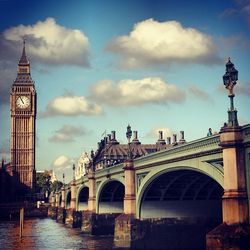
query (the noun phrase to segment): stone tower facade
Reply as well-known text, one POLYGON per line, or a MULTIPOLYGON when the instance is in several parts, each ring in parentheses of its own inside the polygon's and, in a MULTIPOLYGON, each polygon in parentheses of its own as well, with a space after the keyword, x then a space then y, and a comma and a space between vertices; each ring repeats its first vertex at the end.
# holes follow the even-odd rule
POLYGON ((35 166, 35 151, 36 129, 37 97, 34 82, 31 77, 30 72, 30 64, 26 56, 25 45, 24 41, 22 54, 17 67, 17 76, 12 86, 10 97, 11 132, 11 139, 10 143, 11 159, 10 163, 12 168, 16 173, 20 183, 29 189, 34 190, 36 181, 35 166))

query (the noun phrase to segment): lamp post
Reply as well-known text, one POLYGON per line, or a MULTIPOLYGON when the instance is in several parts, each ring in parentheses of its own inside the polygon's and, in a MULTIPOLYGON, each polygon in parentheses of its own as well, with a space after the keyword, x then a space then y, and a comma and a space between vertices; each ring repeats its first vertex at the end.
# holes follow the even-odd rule
POLYGON ((128 124, 127 129, 126 136, 128 140, 128 159, 131 159, 132 157, 132 155, 130 145, 130 141, 132 134, 131 126, 128 124))
POLYGON ((72 168, 73 170, 73 180, 75 180, 75 164, 74 163, 72 168))
POLYGON ((228 126, 239 126, 237 118, 237 110, 234 109, 234 104, 233 99, 235 95, 233 92, 233 89, 237 82, 238 78, 238 72, 235 68, 233 63, 230 60, 230 58, 228 58, 228 62, 226 64, 226 72, 223 76, 223 82, 226 88, 229 92, 228 96, 230 99, 230 108, 228 112, 228 126))

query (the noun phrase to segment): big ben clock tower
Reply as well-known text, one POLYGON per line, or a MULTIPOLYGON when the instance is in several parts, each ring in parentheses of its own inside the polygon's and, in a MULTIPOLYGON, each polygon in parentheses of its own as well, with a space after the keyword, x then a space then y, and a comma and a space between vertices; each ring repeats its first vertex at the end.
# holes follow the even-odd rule
POLYGON ((30 64, 26 56, 25 47, 25 42, 24 40, 22 54, 18 64, 17 71, 17 76, 12 86, 10 97, 11 130, 11 141, 10 145, 11 155, 11 168, 15 171, 20 182, 22 184, 31 191, 35 188, 36 177, 35 166, 35 154, 36 120, 36 109, 37 111, 36 102, 36 92, 34 82, 31 77, 30 72, 30 64))

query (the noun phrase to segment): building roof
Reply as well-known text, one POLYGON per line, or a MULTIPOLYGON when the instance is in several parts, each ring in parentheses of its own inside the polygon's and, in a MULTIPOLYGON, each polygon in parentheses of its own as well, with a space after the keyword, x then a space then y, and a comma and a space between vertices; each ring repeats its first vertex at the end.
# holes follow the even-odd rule
POLYGON ((21 57, 18 64, 18 73, 16 78, 14 82, 16 84, 28 84, 26 85, 34 84, 34 82, 31 77, 30 72, 30 64, 27 58, 26 54, 25 45, 25 40, 23 44, 23 49, 21 57))
POLYGON ((25 44, 25 39, 23 42, 23 49, 21 57, 19 61, 19 65, 29 65, 29 62, 26 55, 25 44))
MULTIPOLYGON (((105 136, 98 144, 98 147, 95 153, 93 151, 91 157, 93 161, 94 168, 99 168, 108 167, 125 161, 128 157, 128 144, 120 144, 117 140, 115 135, 115 131, 112 131, 110 135, 105 136)), ((133 159, 168 148, 174 146, 177 142, 171 144, 171 141, 167 144, 163 138, 162 131, 159 131, 159 138, 155 144, 142 144, 139 140, 137 135, 137 131, 134 131, 134 137, 130 145, 131 154, 133 159)), ((185 142, 183 139, 181 143, 185 142)))

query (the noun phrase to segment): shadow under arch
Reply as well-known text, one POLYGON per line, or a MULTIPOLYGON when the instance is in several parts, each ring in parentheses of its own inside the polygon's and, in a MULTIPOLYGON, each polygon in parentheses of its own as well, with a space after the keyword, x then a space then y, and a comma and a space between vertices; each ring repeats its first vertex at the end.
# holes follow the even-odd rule
POLYGON ((65 204, 65 208, 68 209, 70 208, 71 196, 71 191, 68 191, 66 194, 65 204))
POLYGON ((221 199, 223 193, 223 189, 222 185, 223 181, 223 173, 219 170, 217 168, 210 171, 204 171, 207 170, 190 167, 177 166, 165 169, 160 171, 156 171, 149 174, 142 181, 137 193, 137 218, 152 218, 159 217, 163 218, 176 217, 191 217, 194 213, 198 217, 216 217, 216 213, 219 220, 221 219, 222 204, 221 199), (213 210, 209 210, 210 207, 213 210), (209 213, 204 212, 209 211, 209 213))
POLYGON ((123 183, 118 179, 109 179, 105 181, 104 181, 98 189, 97 196, 97 213, 123 213, 123 203, 125 192, 125 188, 123 183))
POLYGON ((61 207, 62 199, 62 195, 60 191, 59 196, 59 207, 61 207))
POLYGON ((85 185, 81 185, 83 186, 79 187, 76 198, 77 210, 77 211, 81 211, 86 210, 88 209, 88 205, 89 191, 89 187, 85 185))

